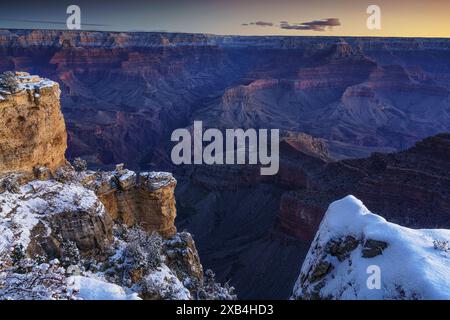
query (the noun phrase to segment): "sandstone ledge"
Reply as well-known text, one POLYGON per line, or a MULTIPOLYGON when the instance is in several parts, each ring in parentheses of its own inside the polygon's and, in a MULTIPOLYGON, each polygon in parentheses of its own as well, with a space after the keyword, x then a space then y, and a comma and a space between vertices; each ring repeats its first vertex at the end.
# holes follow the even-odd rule
POLYGON ((176 216, 176 212, 174 192, 176 185, 176 180, 171 173, 163 172, 141 172, 138 176, 134 171, 126 170, 117 170, 110 172, 86 172, 82 178, 82 183, 87 187, 94 190, 104 205, 108 213, 115 221, 119 221, 129 226, 137 225, 149 232, 157 232, 164 237, 170 237, 176 234, 176 229, 174 222, 176 216))

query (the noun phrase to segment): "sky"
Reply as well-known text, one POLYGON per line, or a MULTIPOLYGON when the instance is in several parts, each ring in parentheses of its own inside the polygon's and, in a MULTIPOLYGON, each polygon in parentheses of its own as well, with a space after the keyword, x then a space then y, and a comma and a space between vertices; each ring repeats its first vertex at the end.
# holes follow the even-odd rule
POLYGON ((0 28, 55 29, 66 29, 67 6, 74 4, 81 8, 81 30, 131 31, 156 31, 206 33, 228 35, 352 36, 435 37, 450 37, 450 0, 380 0, 376 1, 354 0, 187 0, 139 0, 113 1, 62 0, 46 1, 17 0, 0 3, 0 28), (370 15, 366 10, 371 4, 380 7, 381 29, 369 29, 366 22, 370 15))

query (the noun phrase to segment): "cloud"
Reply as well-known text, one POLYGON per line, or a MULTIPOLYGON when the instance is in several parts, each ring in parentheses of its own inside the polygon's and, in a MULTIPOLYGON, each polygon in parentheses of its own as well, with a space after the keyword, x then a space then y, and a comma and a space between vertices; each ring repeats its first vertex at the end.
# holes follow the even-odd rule
POLYGON ((305 30, 320 31, 324 31, 328 29, 330 30, 334 27, 336 26, 340 26, 341 24, 338 18, 327 18, 329 19, 316 20, 308 22, 299 23, 295 23, 291 24, 286 21, 281 21, 280 24, 280 28, 282 29, 293 30, 305 30))
POLYGON ((269 27, 275 25, 271 22, 261 21, 257 21, 255 22, 245 23, 241 24, 244 26, 248 26, 250 25, 252 26, 269 27))

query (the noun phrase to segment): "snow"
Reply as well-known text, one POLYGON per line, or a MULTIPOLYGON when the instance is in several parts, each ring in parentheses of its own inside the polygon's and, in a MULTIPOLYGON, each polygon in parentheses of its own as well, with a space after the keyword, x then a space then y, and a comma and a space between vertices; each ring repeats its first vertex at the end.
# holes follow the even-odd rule
POLYGON ((53 81, 46 78, 40 78, 39 76, 26 74, 27 73, 23 73, 23 75, 21 75, 17 76, 18 82, 19 90, 24 89, 33 89, 38 88, 40 89, 46 87, 52 87, 57 83, 53 81))
POLYGON ((161 295, 163 299, 180 300, 190 300, 191 298, 190 292, 165 264, 163 264, 150 274, 146 276, 146 282, 151 285, 152 288, 161 295))
POLYGON ((124 173, 119 175, 118 176, 119 181, 124 182, 128 180, 129 179, 131 179, 136 176, 136 174, 135 172, 130 170, 124 169, 124 173))
POLYGON ((22 186, 19 193, 4 192, 0 194, 0 254, 11 247, 20 244, 26 248, 30 241, 30 234, 32 229, 41 221, 45 224, 45 216, 72 211, 86 211, 95 209, 98 216, 105 214, 104 207, 93 192, 77 184, 62 184, 53 180, 45 181, 40 181, 36 180, 22 186))
POLYGON ((140 180, 141 181, 145 183, 145 184, 148 188, 156 190, 169 185, 172 183, 176 183, 176 180, 171 173, 167 172, 157 172, 151 171, 153 172, 142 172, 139 174, 140 180))
POLYGON ((73 276, 68 278, 69 287, 74 290, 78 291, 77 297, 86 300, 141 300, 136 293, 132 293, 128 294, 123 288, 115 284, 110 283, 95 279, 83 276, 73 276))
MULTIPOLYGON (((450 252, 435 248, 434 241, 450 241, 450 230, 439 229, 427 230, 414 230, 388 222, 383 218, 370 212, 361 201, 352 196, 348 196, 331 204, 322 222, 301 269, 301 275, 308 274, 308 271, 322 259, 332 264, 334 268, 325 276, 324 286, 320 290, 320 296, 338 299, 450 299, 450 252), (346 260, 341 261, 322 250, 331 239, 337 239, 352 236, 361 241, 357 248, 353 250, 346 260), (381 254, 371 258, 362 257, 363 242, 368 239, 382 241, 388 244, 381 254), (372 273, 368 274, 368 266, 379 266, 381 273, 381 289, 369 289, 367 285, 368 278, 372 273)), ((294 289, 294 296, 302 297, 302 288, 312 289, 319 282, 303 283, 300 276, 294 289)))

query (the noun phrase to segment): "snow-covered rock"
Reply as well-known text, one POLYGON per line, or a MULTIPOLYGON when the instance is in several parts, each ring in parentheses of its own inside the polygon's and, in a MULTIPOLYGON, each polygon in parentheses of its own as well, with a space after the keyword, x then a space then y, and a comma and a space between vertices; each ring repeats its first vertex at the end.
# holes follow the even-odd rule
POLYGON ((190 300, 192 299, 191 295, 189 291, 171 270, 166 265, 162 264, 162 265, 152 272, 145 277, 144 282, 143 295, 148 298, 152 299, 175 300, 190 300))
POLYGON ((192 236, 184 232, 177 235, 174 221, 176 214, 174 191, 177 182, 172 174, 163 172, 140 173, 139 180, 136 173, 119 165, 111 172, 100 172, 87 171, 86 164, 80 159, 74 159, 74 166, 69 165, 65 158, 67 136, 63 117, 60 108, 60 92, 58 83, 22 72, 16 72, 15 75, 8 74, 7 86, 11 92, 0 91, 0 299, 22 300, 35 299, 93 299, 97 300, 124 299, 235 299, 232 286, 217 284, 211 271, 204 274, 192 236))
POLYGON ((89 190, 78 184, 62 183, 53 180, 43 181, 35 180, 20 187, 17 193, 7 191, 0 194, 0 255, 14 247, 20 245, 32 256, 36 254, 45 254, 50 257, 59 256, 60 252, 60 239, 74 241, 82 252, 89 254, 98 253, 107 247, 112 240, 112 220, 106 213, 103 205, 93 191, 89 190))
POLYGON ((321 224, 301 269, 300 275, 295 285, 292 299, 450 299, 450 253, 447 248, 450 238, 450 230, 437 229, 429 230, 414 230, 388 222, 383 218, 370 212, 361 201, 352 196, 348 196, 331 204, 321 224))
POLYGON ((56 85, 57 85, 57 83, 49 79, 45 78, 41 78, 40 76, 36 75, 30 75, 29 73, 25 72, 16 72, 16 76, 18 83, 19 90, 28 89, 39 89, 47 87, 52 87, 56 85))
POLYGON ((85 300, 141 300, 136 293, 126 293, 125 289, 115 284, 110 283, 96 279, 83 276, 73 276, 68 279, 69 287, 73 290, 77 292, 76 297, 85 300))
POLYGON ((176 183, 176 180, 171 173, 167 172, 157 172, 151 171, 153 172, 141 172, 139 176, 140 178, 141 184, 146 186, 148 188, 154 190, 169 186, 176 183))

